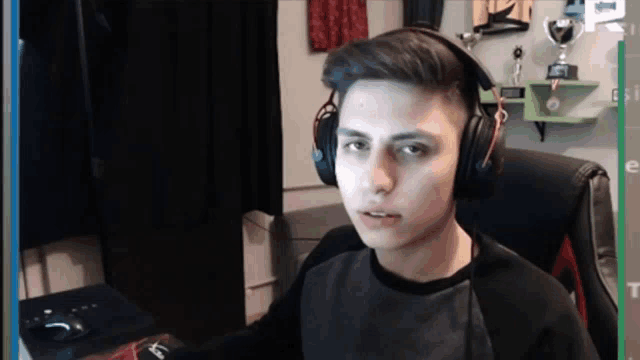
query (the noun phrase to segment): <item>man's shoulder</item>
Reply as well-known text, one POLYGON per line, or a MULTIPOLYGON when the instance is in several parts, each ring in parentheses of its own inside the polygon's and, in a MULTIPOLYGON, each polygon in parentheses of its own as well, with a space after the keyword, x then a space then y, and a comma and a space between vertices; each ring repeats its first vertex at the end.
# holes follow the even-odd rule
POLYGON ((547 314, 558 311, 577 310, 566 288, 554 277, 508 248, 489 238, 487 249, 488 253, 477 267, 477 279, 479 287, 474 286, 474 290, 496 300, 501 299, 502 306, 511 306, 536 312, 547 314))
POLYGON ((488 253, 483 259, 482 268, 482 273, 494 286, 503 285, 506 283, 516 285, 511 290, 520 292, 531 293, 543 291, 543 295, 550 295, 558 293, 563 293, 568 296, 567 290, 555 277, 541 269, 520 255, 489 237, 486 237, 487 244, 486 249, 488 253))
MULTIPOLYGON (((571 327, 575 329, 582 325, 582 321, 575 305, 565 287, 555 278, 516 253, 490 238, 487 248, 488 253, 477 267, 474 290, 483 313, 485 323, 490 333, 499 334, 493 340, 500 349, 518 344, 517 348, 525 349, 534 346, 536 341, 544 334, 557 328, 571 327), (560 320, 567 323, 558 324, 560 320)), ((580 332, 576 334, 577 338, 581 336, 580 332)))

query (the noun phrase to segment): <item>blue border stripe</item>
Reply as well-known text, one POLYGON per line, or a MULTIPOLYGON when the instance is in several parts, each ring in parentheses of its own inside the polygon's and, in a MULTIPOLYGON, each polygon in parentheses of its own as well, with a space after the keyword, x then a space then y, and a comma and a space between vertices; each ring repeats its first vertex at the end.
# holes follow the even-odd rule
POLYGON ((19 0, 13 0, 11 7, 12 14, 11 25, 11 140, 11 205, 10 209, 11 229, 11 288, 12 294, 10 307, 11 311, 10 318, 11 330, 9 335, 12 358, 18 360, 19 344, 19 319, 18 256, 13 256, 19 254, 19 179, 19 104, 19 0))

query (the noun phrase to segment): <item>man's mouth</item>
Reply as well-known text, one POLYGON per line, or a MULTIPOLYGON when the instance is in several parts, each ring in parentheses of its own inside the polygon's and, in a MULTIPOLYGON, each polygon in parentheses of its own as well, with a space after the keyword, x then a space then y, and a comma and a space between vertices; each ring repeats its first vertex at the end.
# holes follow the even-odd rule
POLYGON ((392 214, 388 214, 383 212, 364 212, 365 215, 370 216, 376 218, 380 218, 391 217, 389 218, 399 217, 399 215, 392 214))
POLYGON ((397 225, 401 223, 401 216, 397 214, 391 214, 384 212, 361 212, 360 217, 360 221, 367 227, 373 230, 378 229, 392 227, 397 225))

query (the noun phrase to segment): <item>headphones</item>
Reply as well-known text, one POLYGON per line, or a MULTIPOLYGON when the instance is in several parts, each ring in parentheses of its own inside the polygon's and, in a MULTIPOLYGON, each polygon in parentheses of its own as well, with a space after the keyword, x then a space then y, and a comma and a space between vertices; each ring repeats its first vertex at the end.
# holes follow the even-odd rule
MULTIPOLYGON (((403 32, 415 32, 423 34, 437 40, 451 50, 463 64, 472 66, 475 70, 478 84, 486 91, 491 90, 496 100, 497 108, 495 116, 488 115, 481 104, 479 95, 476 100, 477 112, 470 117, 464 129, 460 145, 460 156, 458 162, 454 187, 454 199, 465 199, 486 198, 493 194, 495 181, 502 174, 504 162, 503 152, 504 146, 504 137, 503 126, 508 116, 503 107, 505 102, 500 97, 495 83, 488 70, 464 47, 455 40, 428 28, 406 27, 388 32, 378 36, 386 36, 403 32)), ((316 115, 313 126, 314 147, 312 152, 312 156, 320 179, 327 185, 338 186, 335 174, 335 162, 337 146, 336 131, 338 124, 338 110, 333 100, 336 90, 333 90, 328 101, 321 108, 316 115)))

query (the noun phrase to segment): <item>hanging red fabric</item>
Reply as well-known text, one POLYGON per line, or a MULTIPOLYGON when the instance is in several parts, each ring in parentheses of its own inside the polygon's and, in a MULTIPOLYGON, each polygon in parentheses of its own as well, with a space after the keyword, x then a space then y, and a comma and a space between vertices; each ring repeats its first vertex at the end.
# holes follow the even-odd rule
POLYGON ((311 48, 312 51, 321 52, 328 51, 341 46, 353 40, 368 38, 368 30, 366 0, 308 0, 309 22, 309 32, 311 48))

